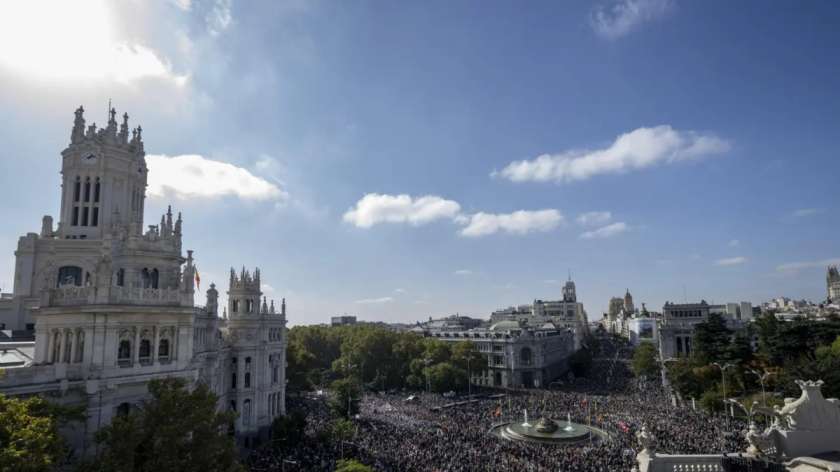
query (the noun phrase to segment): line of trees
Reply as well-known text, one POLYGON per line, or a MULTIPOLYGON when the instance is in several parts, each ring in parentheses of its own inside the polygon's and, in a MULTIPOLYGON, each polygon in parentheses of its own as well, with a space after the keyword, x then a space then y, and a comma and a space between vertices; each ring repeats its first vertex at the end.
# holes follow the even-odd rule
POLYGON ((699 399, 701 404, 709 410, 723 410, 723 377, 719 365, 733 364, 726 372, 726 396, 753 399, 764 402, 762 391, 762 375, 768 404, 779 403, 785 396, 799 396, 799 390, 793 381, 797 379, 821 379, 825 381, 823 392, 826 397, 840 397, 840 318, 818 321, 799 318, 789 321, 778 320, 773 314, 760 315, 745 331, 732 332, 721 315, 711 314, 706 322, 697 324, 694 329, 693 350, 691 356, 668 363, 668 376, 671 383, 683 397, 699 399), (753 350, 753 338, 757 338, 757 347, 753 350))
POLYGON ((478 352, 473 342, 450 343, 408 332, 395 332, 379 325, 362 324, 351 326, 335 327, 313 326, 297 326, 290 329, 287 353, 288 363, 287 373, 290 391, 300 391, 331 386, 335 390, 348 391, 354 383, 366 389, 377 390, 412 389, 422 390, 427 388, 434 392, 459 391, 467 390, 468 372, 482 369, 486 364, 486 358, 478 352))

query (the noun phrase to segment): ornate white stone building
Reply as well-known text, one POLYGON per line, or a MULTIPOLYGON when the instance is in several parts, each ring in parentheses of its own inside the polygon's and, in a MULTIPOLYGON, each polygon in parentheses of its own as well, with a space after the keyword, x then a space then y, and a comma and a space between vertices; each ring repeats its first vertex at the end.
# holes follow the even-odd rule
POLYGON ((244 445, 265 434, 272 420, 285 412, 286 317, 284 300, 279 311, 262 296, 259 270, 230 275, 227 319, 218 315, 218 290, 210 283, 205 306, 195 306, 196 270, 192 250, 182 254, 182 218, 168 210, 158 224, 143 229, 147 169, 141 127, 129 131, 127 113, 119 126, 112 108, 106 128, 86 127, 81 106, 77 111, 69 145, 62 153, 61 207, 57 228, 51 216, 43 216, 41 231, 20 237, 17 250, 13 293, 0 316, 8 329, 35 329, 33 362, 6 371, 0 379, 0 393, 15 395, 43 394, 58 402, 86 406, 88 421, 68 432, 73 446, 83 453, 91 451, 93 434, 115 416, 147 397, 147 383, 154 378, 177 377, 208 384, 219 396, 219 408, 238 411, 235 432, 244 445))
POLYGON ((491 322, 512 321, 520 322, 530 326, 540 326, 546 323, 551 323, 557 328, 567 328, 572 330, 574 334, 574 350, 580 349, 584 339, 589 332, 588 318, 582 303, 577 301, 575 284, 570 278, 565 284, 562 290, 562 300, 536 300, 530 305, 523 305, 497 310, 491 314, 491 322))
POLYGON ((826 282, 827 284, 827 295, 829 303, 840 304, 840 273, 837 266, 829 266, 827 270, 826 282))

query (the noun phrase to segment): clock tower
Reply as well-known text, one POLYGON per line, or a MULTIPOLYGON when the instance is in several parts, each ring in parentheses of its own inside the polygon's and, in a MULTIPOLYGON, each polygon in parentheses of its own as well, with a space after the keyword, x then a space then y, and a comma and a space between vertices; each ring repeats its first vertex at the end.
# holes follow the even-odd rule
POLYGON ((132 130, 129 138, 128 115, 124 113, 122 125, 117 125, 116 110, 112 108, 108 111, 109 118, 106 128, 97 129, 95 124, 85 127, 84 108, 80 107, 75 112, 75 119, 69 146, 62 153, 62 195, 59 226, 55 235, 61 239, 100 239, 115 226, 125 226, 129 234, 138 235, 142 233, 145 190, 147 183, 147 169, 140 125, 132 130))

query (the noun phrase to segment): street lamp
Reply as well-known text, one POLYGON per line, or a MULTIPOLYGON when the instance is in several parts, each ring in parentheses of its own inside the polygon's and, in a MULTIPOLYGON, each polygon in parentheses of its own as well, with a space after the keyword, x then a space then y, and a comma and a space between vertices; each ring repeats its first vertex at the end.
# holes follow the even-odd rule
POLYGON ((763 373, 749 367, 748 371, 758 377, 762 390, 762 402, 764 407, 767 407, 766 401, 765 380, 772 374, 768 370, 763 373))
POLYGON ((736 366, 731 363, 727 363, 723 365, 717 362, 711 363, 720 369, 722 374, 722 380, 723 394, 724 402, 726 402, 727 395, 726 394, 725 371, 730 368, 734 368, 736 366))
POLYGON ((429 368, 429 364, 430 366, 432 360, 430 358, 426 358, 424 359, 424 363, 426 366, 426 370, 425 368, 426 373, 427 387, 427 394, 430 394, 430 383, 429 368))
POLYGON ((470 363, 471 359, 469 355, 467 357, 468 377, 468 398, 471 398, 471 376, 470 363))

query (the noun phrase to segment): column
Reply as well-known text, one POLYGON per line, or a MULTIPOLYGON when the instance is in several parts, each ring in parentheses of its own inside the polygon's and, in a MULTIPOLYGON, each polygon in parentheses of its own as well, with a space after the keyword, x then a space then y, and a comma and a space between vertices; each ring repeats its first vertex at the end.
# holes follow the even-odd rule
POLYGON ((135 338, 134 342, 133 349, 132 365, 139 364, 139 356, 140 334, 140 328, 135 326, 135 338))
POLYGON ((83 358, 82 360, 83 364, 92 364, 94 359, 93 348, 93 333, 95 328, 91 329, 83 329, 85 344, 85 349, 83 353, 83 358))
POLYGON ((153 328, 154 332, 154 339, 153 350, 151 354, 152 356, 152 363, 156 365, 159 363, 158 354, 159 350, 160 332, 160 327, 156 326, 153 328))
MULTIPOLYGON (((65 339, 64 333, 60 330, 56 330, 58 341, 57 348, 57 354, 53 360, 57 364, 62 362, 63 358, 63 354, 65 339)), ((52 354, 56 353, 55 349, 50 353, 52 354)), ((55 335, 52 337, 56 337, 55 335)))
POLYGON ((75 362, 78 345, 77 336, 76 332, 71 330, 70 332, 71 342, 71 347, 70 358, 68 359, 68 363, 73 363, 75 362))

